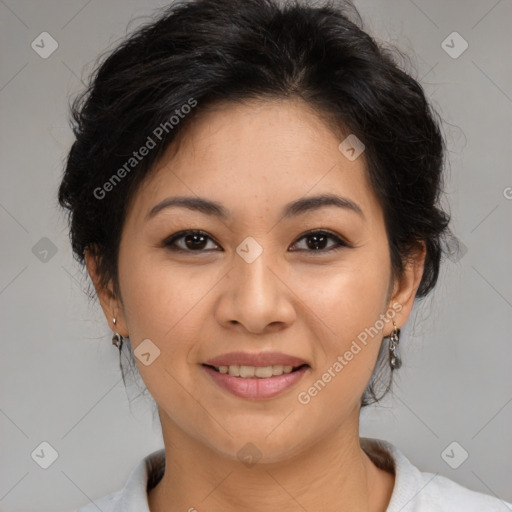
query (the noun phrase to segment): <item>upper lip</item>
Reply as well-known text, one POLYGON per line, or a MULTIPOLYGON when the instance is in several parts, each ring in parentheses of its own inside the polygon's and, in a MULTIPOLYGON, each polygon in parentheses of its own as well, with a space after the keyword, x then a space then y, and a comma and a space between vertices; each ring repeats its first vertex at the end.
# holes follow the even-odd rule
POLYGON ((230 366, 234 365, 259 367, 260 366, 269 366, 278 365, 298 367, 308 363, 305 361, 297 357, 288 355, 283 353, 273 352, 247 353, 249 352, 231 352, 215 357, 204 362, 204 364, 217 367, 222 366, 230 366))

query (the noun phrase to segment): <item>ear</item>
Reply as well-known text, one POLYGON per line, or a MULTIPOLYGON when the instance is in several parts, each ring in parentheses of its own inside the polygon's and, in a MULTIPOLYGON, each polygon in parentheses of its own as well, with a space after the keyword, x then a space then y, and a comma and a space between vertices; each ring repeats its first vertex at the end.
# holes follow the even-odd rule
POLYGON ((401 305, 401 309, 396 315, 396 320, 397 327, 401 327, 407 322, 413 307, 415 297, 423 275, 426 252, 426 247, 423 241, 410 255, 405 263, 403 275, 395 280, 389 301, 389 306, 397 303, 401 305))
POLYGON ((126 323, 123 306, 121 301, 114 292, 111 280, 106 287, 101 283, 100 277, 98 271, 98 266, 99 256, 92 250, 86 247, 84 254, 87 269, 93 283, 102 308, 110 328, 113 332, 117 332, 124 337, 128 337, 128 331, 126 327, 126 323), (116 319, 116 324, 113 323, 114 316, 116 319))

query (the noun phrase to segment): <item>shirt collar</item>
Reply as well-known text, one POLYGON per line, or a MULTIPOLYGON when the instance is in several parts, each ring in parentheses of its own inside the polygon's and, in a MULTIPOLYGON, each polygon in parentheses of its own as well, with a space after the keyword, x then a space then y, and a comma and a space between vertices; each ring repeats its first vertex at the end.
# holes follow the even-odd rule
POLYGON ((150 512, 148 501, 148 488, 154 487, 163 475, 165 467, 165 450, 161 449, 151 453, 147 456, 133 469, 128 478, 125 486, 119 494, 117 499, 112 509, 112 512, 150 512))

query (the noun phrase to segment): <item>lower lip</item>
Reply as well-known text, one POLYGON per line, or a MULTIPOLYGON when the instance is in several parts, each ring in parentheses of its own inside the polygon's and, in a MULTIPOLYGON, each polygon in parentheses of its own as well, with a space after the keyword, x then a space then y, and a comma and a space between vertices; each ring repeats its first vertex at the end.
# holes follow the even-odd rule
POLYGON ((262 399, 271 398, 279 395, 293 386, 298 382, 309 368, 305 366, 291 373, 267 378, 243 378, 221 373, 207 366, 203 366, 203 368, 219 386, 225 389, 238 397, 249 399, 262 399))

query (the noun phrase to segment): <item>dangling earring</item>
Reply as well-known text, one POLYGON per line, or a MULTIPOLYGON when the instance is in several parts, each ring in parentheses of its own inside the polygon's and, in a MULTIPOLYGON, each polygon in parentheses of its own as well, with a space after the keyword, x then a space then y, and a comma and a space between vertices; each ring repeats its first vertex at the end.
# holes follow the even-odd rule
MULTIPOLYGON (((123 338, 118 332, 114 332, 114 334, 112 338, 112 344, 116 346, 119 350, 121 353, 123 342, 123 338)), ((113 322, 115 326, 117 322, 115 317, 114 316, 113 321, 113 322)))
POLYGON ((393 322, 394 328, 390 335, 389 350, 389 363, 392 370, 400 369, 402 362, 396 351, 399 342, 400 330, 396 325, 396 322, 393 322))

